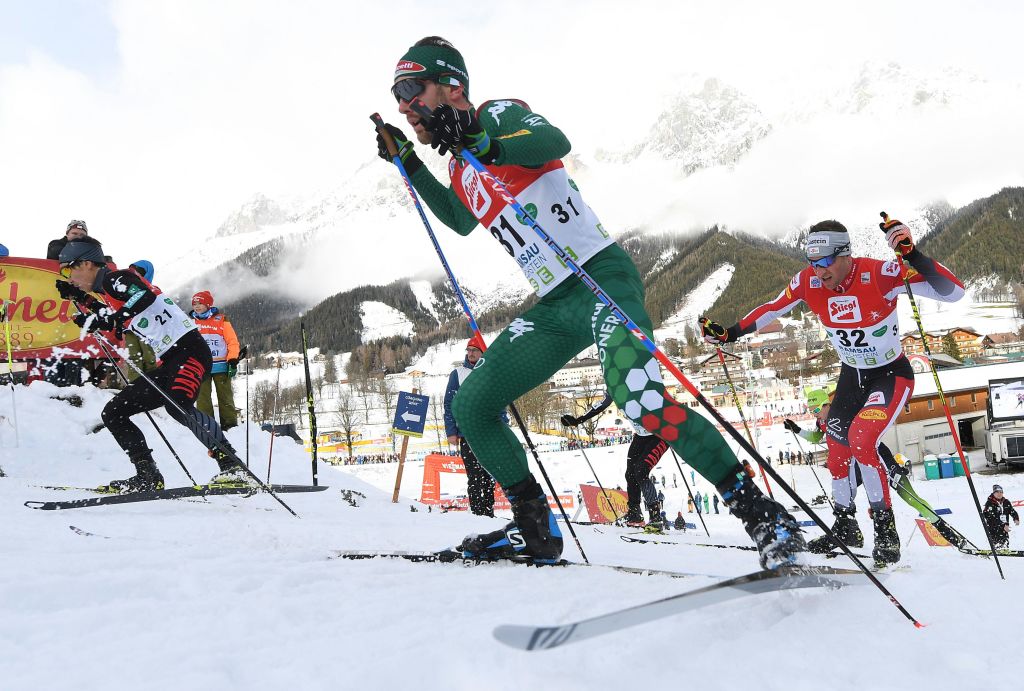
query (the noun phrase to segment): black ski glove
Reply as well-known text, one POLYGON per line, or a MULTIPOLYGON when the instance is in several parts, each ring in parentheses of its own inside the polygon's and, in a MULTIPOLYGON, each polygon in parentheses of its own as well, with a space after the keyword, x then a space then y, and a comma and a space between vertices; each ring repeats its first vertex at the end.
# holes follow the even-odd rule
MULTIPOLYGON (((416 154, 412 143, 397 126, 385 123, 385 128, 395 142, 399 157, 406 171, 410 176, 422 166, 422 162, 416 154)), ((383 135, 378 131, 377 136, 378 156, 388 162, 392 162, 394 157, 389 153, 383 135)))
POLYGON ((560 417, 561 424, 565 426, 576 426, 580 424, 580 421, 575 417, 567 414, 560 417))
POLYGON ((786 418, 783 423, 785 428, 786 429, 798 435, 802 430, 795 422, 788 418, 786 418))
POLYGON ((87 293, 68 281, 61 279, 57 279, 55 283, 57 291, 62 299, 68 300, 80 303, 86 302, 89 297, 87 293))
POLYGON ((427 130, 433 133, 431 144, 442 157, 459 145, 470 151, 484 166, 493 163, 501 150, 497 140, 492 140, 482 127, 475 114, 469 110, 461 110, 445 104, 435 109, 429 121, 424 125, 427 130))
POLYGON ((700 322, 701 335, 704 341, 710 344, 718 345, 729 342, 729 335, 727 329, 720 324, 711 320, 706 317, 701 317, 700 322))

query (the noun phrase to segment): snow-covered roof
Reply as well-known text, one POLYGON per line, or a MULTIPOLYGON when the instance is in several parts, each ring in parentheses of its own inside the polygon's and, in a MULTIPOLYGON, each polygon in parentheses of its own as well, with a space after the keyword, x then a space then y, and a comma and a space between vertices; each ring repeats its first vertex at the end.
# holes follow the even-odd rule
MULTIPOLYGON (((1024 377, 1024 360, 1004 363, 943 369, 938 372, 944 393, 949 394, 958 391, 974 389, 987 385, 988 380, 1015 377, 1024 377)), ((916 374, 915 381, 914 398, 933 395, 937 392, 931 370, 916 374)))

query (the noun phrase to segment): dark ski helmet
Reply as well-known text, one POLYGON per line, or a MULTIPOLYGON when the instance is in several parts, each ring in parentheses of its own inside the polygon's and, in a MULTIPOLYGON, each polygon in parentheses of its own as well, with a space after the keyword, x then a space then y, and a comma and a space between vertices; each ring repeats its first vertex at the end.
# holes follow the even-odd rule
POLYGON ((62 265, 80 261, 91 261, 97 264, 106 265, 106 260, 101 243, 90 237, 84 237, 74 241, 68 242, 60 252, 58 260, 62 265))

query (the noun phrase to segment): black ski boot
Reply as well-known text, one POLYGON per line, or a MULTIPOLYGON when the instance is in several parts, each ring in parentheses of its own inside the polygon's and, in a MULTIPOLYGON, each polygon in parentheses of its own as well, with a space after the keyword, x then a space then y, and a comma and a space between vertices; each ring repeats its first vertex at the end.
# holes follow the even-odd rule
POLYGON ((148 450, 145 455, 131 460, 136 469, 136 475, 123 480, 115 480, 97 489, 102 492, 117 494, 123 494, 133 492, 150 491, 164 489, 164 480, 148 450))
POLYGON ((798 524, 794 518, 778 503, 763 495, 746 472, 739 472, 716 487, 731 513, 741 520, 745 529, 758 548, 762 568, 771 569, 796 563, 797 555, 807 549, 798 524))
POLYGON ((661 502, 656 501, 648 505, 649 520, 644 527, 644 532, 652 534, 663 534, 665 531, 665 524, 662 518, 661 513, 662 506, 661 502))
MULTIPOLYGON (((864 537, 856 518, 856 506, 847 507, 837 504, 833 510, 835 521, 832 527, 832 531, 841 542, 849 547, 860 548, 864 546, 864 537)), ((839 547, 829 535, 824 535, 808 542, 808 550, 813 553, 822 554, 828 553, 839 547)))
POLYGON ((512 506, 513 518, 504 528, 482 535, 468 535, 458 547, 464 557, 483 560, 512 559, 529 561, 535 564, 554 564, 560 560, 563 542, 561 533, 543 490, 532 475, 506 489, 506 494, 512 506))
POLYGON ((644 527, 644 519, 639 504, 634 505, 630 504, 625 515, 623 517, 626 527, 644 527))
POLYGON ((899 536, 896 529, 893 511, 889 509, 873 509, 874 537, 874 548, 872 554, 877 569, 899 562, 901 557, 899 536))
POLYGON ((951 544, 959 549, 965 545, 964 538, 951 527, 947 522, 939 517, 933 525, 942 537, 946 539, 951 544))

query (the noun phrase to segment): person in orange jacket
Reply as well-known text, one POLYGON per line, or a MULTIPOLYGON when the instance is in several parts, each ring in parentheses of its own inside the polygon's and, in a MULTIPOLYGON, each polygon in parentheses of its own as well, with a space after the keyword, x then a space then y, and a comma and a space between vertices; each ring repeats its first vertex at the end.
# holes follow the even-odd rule
POLYGON ((189 315, 199 327, 200 332, 210 349, 213 362, 211 373, 203 380, 199 393, 196 406, 203 413, 213 417, 212 389, 216 388, 220 425, 223 430, 227 430, 237 425, 238 411, 234 404, 231 380, 236 374, 240 349, 239 343, 234 330, 226 316, 215 305, 211 291, 201 291, 192 296, 192 310, 189 315))

